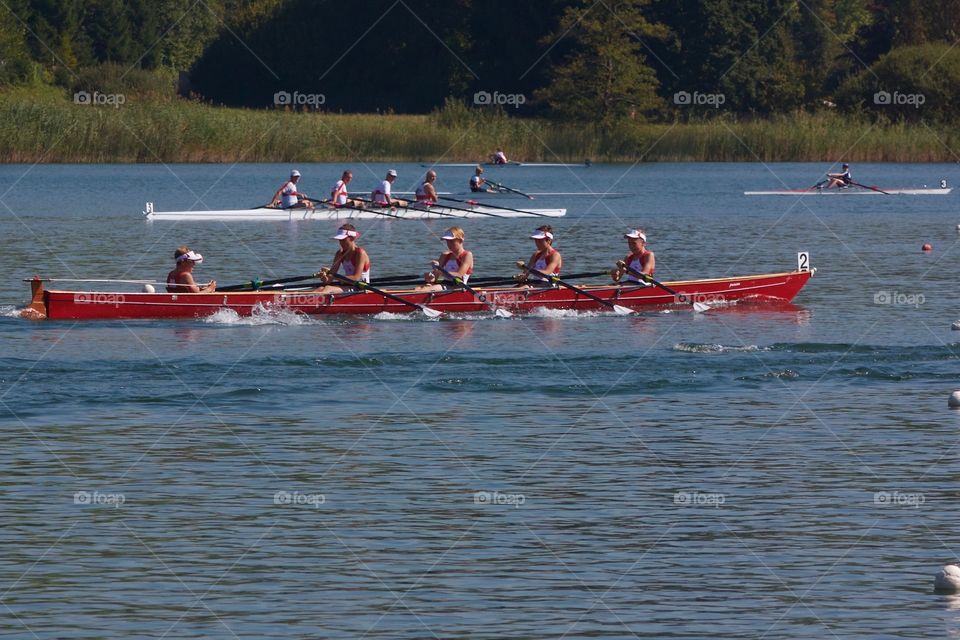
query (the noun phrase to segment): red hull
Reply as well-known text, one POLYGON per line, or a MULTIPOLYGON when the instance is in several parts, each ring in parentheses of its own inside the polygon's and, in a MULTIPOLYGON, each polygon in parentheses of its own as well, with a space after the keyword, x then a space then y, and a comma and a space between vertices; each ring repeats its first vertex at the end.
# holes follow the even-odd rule
MULTIPOLYGON (((309 315, 334 314, 370 315, 383 312, 408 313, 417 310, 374 293, 352 292, 331 296, 305 292, 247 292, 174 294, 162 293, 128 293, 43 290, 41 281, 34 282, 34 300, 24 315, 58 320, 187 318, 209 316, 226 307, 243 316, 249 316, 258 305, 264 307, 274 306, 309 315)), ((791 301, 811 277, 810 271, 664 283, 696 301, 711 305, 752 298, 780 301, 791 301)), ((528 312, 538 308, 577 310, 607 310, 600 303, 563 288, 532 289, 516 288, 486 289, 487 301, 514 312, 528 312)), ((587 285, 585 289, 599 297, 629 308, 678 305, 674 296, 657 287, 638 288, 629 286, 587 285)), ((410 302, 427 305, 436 310, 451 313, 484 312, 491 308, 466 291, 416 292, 390 290, 410 302)))

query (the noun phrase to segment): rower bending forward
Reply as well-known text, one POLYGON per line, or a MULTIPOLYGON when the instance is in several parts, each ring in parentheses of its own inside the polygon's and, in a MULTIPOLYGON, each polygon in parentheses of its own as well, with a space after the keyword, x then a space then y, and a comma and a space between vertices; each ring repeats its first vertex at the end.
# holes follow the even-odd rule
MULTIPOLYGON (((352 281, 370 282, 370 259, 366 251, 355 242, 361 236, 352 224, 344 224, 339 228, 337 234, 331 238, 338 240, 340 247, 336 253, 330 268, 323 276, 326 283, 343 282, 332 277, 331 273, 337 273, 352 281)), ((315 290, 317 293, 328 294, 342 293, 344 288, 335 284, 328 284, 315 290)))
MULTIPOLYGON (((562 268, 562 257, 559 251, 552 246, 554 237, 551 225, 543 225, 537 229, 530 236, 535 242, 537 248, 526 264, 546 275, 559 276, 562 268)), ((520 282, 525 283, 530 281, 541 282, 547 282, 543 277, 533 274, 525 270, 515 278, 520 282)))
MULTIPOLYGON (((621 261, 630 269, 639 273, 652 276, 655 270, 655 256, 654 252, 646 248, 646 235, 642 229, 634 229, 627 232, 623 236, 627 241, 630 252, 621 261)), ((611 271, 611 277, 618 283, 626 275, 626 281, 633 285, 649 286, 649 283, 630 273, 627 268, 619 266, 611 271)))

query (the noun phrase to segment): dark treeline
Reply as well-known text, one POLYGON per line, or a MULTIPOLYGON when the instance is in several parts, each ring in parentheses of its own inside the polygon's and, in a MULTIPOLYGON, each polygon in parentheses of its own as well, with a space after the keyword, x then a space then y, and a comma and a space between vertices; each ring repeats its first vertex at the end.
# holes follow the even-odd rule
POLYGON ((709 0, 367 0, 351 3, 328 0, 26 0, 8 0, 0 11, 0 85, 51 84, 77 89, 173 95, 175 89, 214 104, 250 107, 316 108, 330 111, 426 113, 452 100, 473 104, 475 95, 500 100, 506 113, 598 122, 626 119, 665 121, 730 114, 749 117, 833 108, 885 120, 914 119, 953 120, 960 114, 960 52, 952 47, 960 37, 960 0, 709 0))

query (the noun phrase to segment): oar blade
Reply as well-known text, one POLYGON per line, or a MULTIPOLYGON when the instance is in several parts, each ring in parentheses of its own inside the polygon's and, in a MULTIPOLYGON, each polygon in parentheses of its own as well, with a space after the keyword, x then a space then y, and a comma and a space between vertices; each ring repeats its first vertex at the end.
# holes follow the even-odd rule
POLYGON ((704 303, 700 302, 694 302, 692 306, 695 312, 701 313, 710 310, 711 308, 710 306, 704 303))
POLYGON ((613 310, 619 315, 627 315, 635 313, 633 310, 620 305, 613 305, 613 310))
POLYGON ((494 313, 496 317, 503 318, 509 318, 513 317, 513 313, 505 309, 497 307, 494 313))
POLYGON ((436 310, 426 306, 419 306, 421 312, 427 317, 431 319, 436 319, 443 315, 443 312, 436 310))

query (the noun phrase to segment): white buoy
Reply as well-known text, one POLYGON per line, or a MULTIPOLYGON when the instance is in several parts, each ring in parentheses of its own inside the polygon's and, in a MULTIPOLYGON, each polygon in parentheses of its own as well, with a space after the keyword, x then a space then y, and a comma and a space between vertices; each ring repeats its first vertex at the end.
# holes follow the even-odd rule
POLYGON ((960 408, 960 391, 954 391, 951 395, 948 401, 948 406, 952 408, 960 408))
POLYGON ((145 284, 143 287, 143 292, 148 293, 155 293, 155 289, 153 285, 149 284, 145 284))
POLYGON ((952 323, 951 328, 953 330, 960 330, 960 320, 959 320, 952 323))
POLYGON ((942 570, 937 573, 935 577, 934 587, 935 591, 943 593, 955 593, 960 592, 960 566, 954 564, 949 565, 945 565, 942 570))

